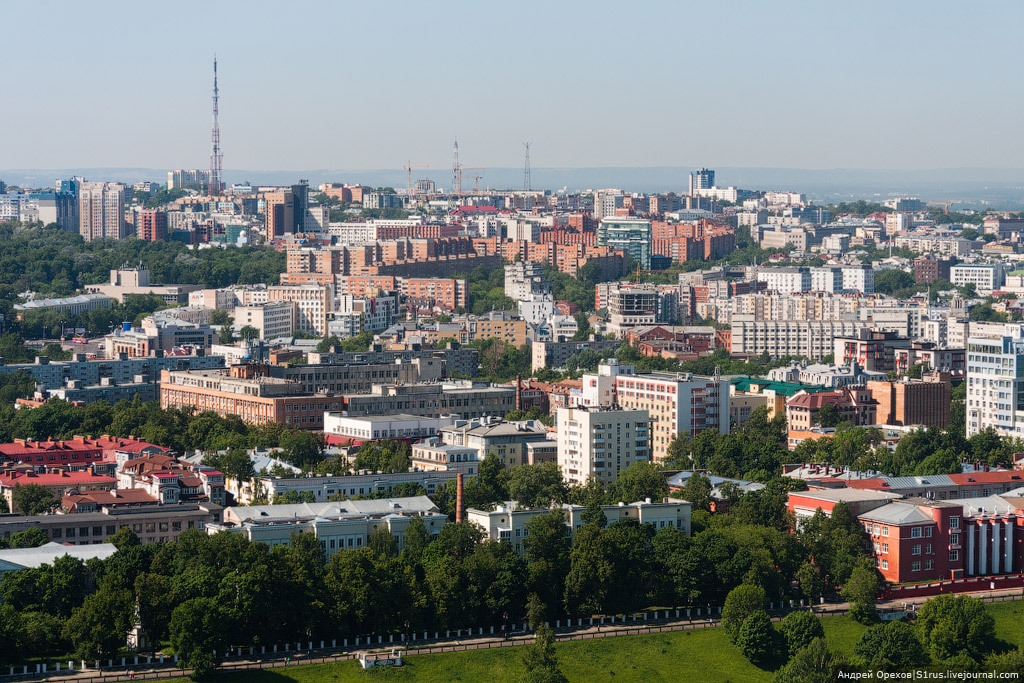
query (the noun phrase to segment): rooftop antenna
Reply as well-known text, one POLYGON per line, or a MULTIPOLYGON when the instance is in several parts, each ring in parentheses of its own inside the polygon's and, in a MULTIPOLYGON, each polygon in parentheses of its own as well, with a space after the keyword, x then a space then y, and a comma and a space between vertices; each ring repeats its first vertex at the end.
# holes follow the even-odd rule
POLYGON ((531 191, 530 150, 530 142, 524 142, 525 152, 524 181, 524 191, 531 191))
POLYGON ((214 82, 212 100, 212 132, 211 136, 212 148, 210 162, 210 175, 208 188, 210 197, 221 192, 222 155, 220 147, 219 112, 219 92, 217 76, 217 60, 216 55, 213 62, 214 82))

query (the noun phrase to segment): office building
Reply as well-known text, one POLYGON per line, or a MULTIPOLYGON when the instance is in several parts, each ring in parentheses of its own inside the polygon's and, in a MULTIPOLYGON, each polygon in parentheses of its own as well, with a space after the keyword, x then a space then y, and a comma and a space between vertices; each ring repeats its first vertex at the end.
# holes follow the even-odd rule
POLYGON ((689 174, 689 196, 698 196, 698 190, 706 190, 715 187, 715 171, 707 168, 701 168, 689 174))
POLYGON ((589 408, 559 408, 556 415, 558 454, 557 461, 565 480, 570 484, 585 485, 592 477, 607 486, 615 481, 620 473, 635 462, 651 461, 649 414, 644 410, 620 410, 596 407, 589 408))
POLYGON ((620 250, 624 251, 635 266, 647 270, 651 268, 652 242, 651 222, 649 220, 623 217, 612 217, 600 219, 597 231, 597 246, 620 250))
POLYGON ((420 440, 438 435, 441 429, 455 425, 452 417, 437 417, 433 418, 404 414, 370 415, 355 417, 329 411, 324 418, 324 434, 355 443, 385 439, 420 440))
POLYGON ((870 380, 865 385, 877 403, 876 422, 880 424, 893 425, 921 425, 927 427, 936 426, 942 428, 947 427, 950 421, 951 389, 948 373, 929 373, 921 380, 904 379, 899 381, 870 380))

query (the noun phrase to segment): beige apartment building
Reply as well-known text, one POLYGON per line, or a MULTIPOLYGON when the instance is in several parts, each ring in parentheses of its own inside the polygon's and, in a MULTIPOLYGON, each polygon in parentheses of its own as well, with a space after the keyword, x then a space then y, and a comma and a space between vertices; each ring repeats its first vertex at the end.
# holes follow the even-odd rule
POLYGON ((327 315, 334 310, 334 284, 319 285, 315 284, 303 284, 301 285, 280 285, 268 287, 268 302, 291 302, 295 304, 297 312, 295 324, 296 329, 322 337, 327 336, 328 330, 327 315))

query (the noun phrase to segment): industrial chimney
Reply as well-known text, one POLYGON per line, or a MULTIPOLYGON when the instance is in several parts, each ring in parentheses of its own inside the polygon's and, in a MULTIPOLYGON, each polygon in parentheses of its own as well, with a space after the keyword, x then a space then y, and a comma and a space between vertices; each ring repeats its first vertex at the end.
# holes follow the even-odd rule
POLYGON ((457 475, 456 509, 456 523, 462 522, 464 517, 464 504, 463 500, 464 488, 464 474, 460 472, 457 475))

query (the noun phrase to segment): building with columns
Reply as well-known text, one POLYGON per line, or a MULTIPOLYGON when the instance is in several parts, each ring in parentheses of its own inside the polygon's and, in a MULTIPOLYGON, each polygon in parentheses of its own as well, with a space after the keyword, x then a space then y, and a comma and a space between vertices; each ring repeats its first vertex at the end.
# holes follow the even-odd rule
POLYGON ((1019 488, 1000 496, 943 500, 912 498, 890 503, 858 515, 866 531, 877 566, 884 579, 892 583, 903 583, 961 579, 969 577, 1019 573, 1024 564, 1024 488, 1019 488))

